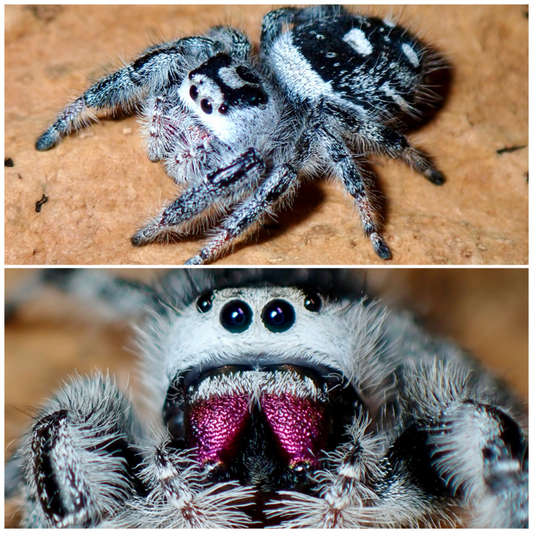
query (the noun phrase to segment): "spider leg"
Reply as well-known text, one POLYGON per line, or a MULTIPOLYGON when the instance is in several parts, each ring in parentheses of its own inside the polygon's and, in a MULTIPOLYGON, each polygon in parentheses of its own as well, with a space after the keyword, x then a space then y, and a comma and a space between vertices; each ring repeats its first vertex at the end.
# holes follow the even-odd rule
POLYGON ((320 137, 324 148, 335 173, 341 177, 347 190, 353 197, 360 214, 365 233, 370 239, 375 251, 380 258, 385 259, 391 259, 391 253, 387 245, 381 236, 378 231, 379 226, 376 219, 375 212, 371 204, 364 177, 360 169, 352 157, 347 147, 344 142, 322 127, 319 128, 317 133, 320 137))
POLYGON ((57 117, 55 121, 36 141, 36 150, 43 151, 50 149, 72 131, 84 126, 91 119, 90 108, 98 110, 124 108, 130 108, 136 104, 150 91, 154 92, 170 83, 177 83, 187 70, 187 57, 191 56, 199 58, 200 62, 215 54, 219 48, 212 40, 200 37, 190 37, 150 48, 142 55, 130 64, 98 81, 64 109, 57 117))
POLYGON ((445 181, 444 175, 435 166, 427 154, 412 146, 404 135, 388 127, 378 123, 374 122, 362 124, 358 133, 365 142, 372 144, 376 147, 378 151, 385 151, 389 156, 400 160, 435 185, 442 185, 445 181))
POLYGON ((356 114, 341 108, 333 103, 328 102, 323 104, 324 111, 340 120, 349 131, 353 132, 363 146, 369 146, 377 153, 386 153, 389 157, 398 159, 436 185, 442 185, 445 181, 445 177, 436 167, 427 154, 412 146, 404 135, 395 130, 376 121, 360 120, 356 114))
POLYGON ((233 57, 243 60, 248 60, 252 52, 252 46, 246 35, 239 30, 228 26, 215 26, 208 31, 205 35, 205 37, 223 45, 225 50, 233 57))
POLYGON ((430 452, 432 469, 456 501, 467 509, 470 515, 467 524, 471 527, 491 527, 510 528, 527 526, 528 516, 528 473, 527 440, 519 423, 520 411, 506 395, 498 392, 497 383, 487 376, 483 377, 473 375, 453 361, 440 361, 407 368, 405 375, 406 387, 405 410, 408 414, 406 424, 414 424, 423 430, 427 436, 425 445, 430 452))
POLYGON ((528 527, 528 469, 527 442, 517 423, 504 411, 494 406, 473 400, 463 400, 446 408, 432 429, 429 440, 434 450, 435 464, 436 469, 452 491, 461 498, 463 504, 469 508, 472 515, 468 525, 477 528, 486 528, 490 527, 507 528, 528 527))
POLYGON ((100 375, 92 379, 76 379, 63 390, 40 414, 19 453, 22 458, 26 486, 25 525, 36 527, 81 527, 94 526, 107 517, 116 513, 131 494, 144 491, 136 473, 141 460, 132 447, 138 437, 138 430, 129 401, 124 397, 110 378, 100 375))
POLYGON ((434 419, 418 420, 405 426, 401 434, 389 443, 387 451, 383 454, 383 442, 371 434, 364 434, 365 426, 356 420, 351 432, 353 440, 336 453, 337 466, 334 471, 317 473, 316 477, 320 484, 320 498, 305 494, 283 493, 282 505, 267 513, 273 517, 288 518, 281 527, 333 528, 449 526, 460 521, 454 513, 463 506, 472 518, 466 520, 466 526, 484 528, 492 527, 507 528, 527 527, 528 518, 527 443, 517 424, 500 409, 468 400, 456 402, 434 419))
POLYGON ((262 20, 261 49, 266 50, 271 44, 283 31, 285 25, 292 24, 302 24, 318 20, 325 17, 331 17, 342 14, 346 12, 342 6, 336 5, 326 5, 322 6, 313 6, 305 8, 283 8, 269 12, 262 20))
POLYGON ((234 242, 236 238, 241 236, 256 224, 285 196, 297 185, 298 172, 292 165, 286 164, 273 171, 269 177, 264 180, 252 196, 241 203, 224 221, 221 228, 199 254, 184 264, 191 265, 197 265, 209 262, 215 259, 220 253, 234 242))
POLYGON ((145 484, 151 488, 146 496, 136 496, 125 503, 121 513, 103 524, 108 527, 153 529, 158 528, 184 529, 199 528, 232 528, 249 526, 252 519, 241 509, 253 503, 254 488, 250 487, 242 487, 236 482, 228 482, 214 483, 208 480, 208 473, 197 463, 192 452, 178 450, 167 435, 162 435, 148 452, 141 475, 145 484))
POLYGON ((334 466, 330 471, 319 471, 315 476, 319 484, 318 490, 320 497, 304 494, 282 493, 287 499, 282 501, 282 505, 268 512, 269 516, 289 519, 281 523, 281 527, 328 529, 333 528, 412 527, 429 522, 429 517, 434 516, 443 500, 439 498, 417 482, 416 475, 428 467, 429 459, 419 458, 421 437, 415 432, 408 432, 391 443, 389 438, 367 431, 370 421, 366 416, 356 418, 349 432, 351 440, 329 457, 334 466))
MULTIPOLYGON (((232 205, 236 200, 230 197, 242 190, 244 180, 250 182, 249 186, 252 187, 252 182, 259 177, 264 167, 263 161, 254 149, 249 149, 234 160, 231 164, 208 175, 206 181, 200 185, 188 188, 183 194, 168 206, 154 219, 132 237, 132 245, 139 246, 148 244, 164 234, 183 232, 183 225, 191 221, 198 215, 215 204, 222 198, 226 198, 226 205, 232 205)), ((220 207, 224 207, 223 201, 220 207)))

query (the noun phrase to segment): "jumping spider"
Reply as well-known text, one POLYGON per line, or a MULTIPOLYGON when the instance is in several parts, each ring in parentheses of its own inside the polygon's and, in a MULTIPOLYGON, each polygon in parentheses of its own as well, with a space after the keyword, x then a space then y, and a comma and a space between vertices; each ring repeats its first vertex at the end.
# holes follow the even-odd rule
POLYGON ((112 111, 117 108, 140 111, 150 161, 163 161, 168 175, 185 188, 182 194, 132 237, 132 243, 138 247, 170 235, 191 234, 208 221, 216 228, 207 245, 187 263, 193 265, 212 261, 292 199, 302 179, 328 174, 338 176, 355 201, 365 231, 380 259, 391 259, 391 253, 378 230, 377 217, 370 198, 369 181, 362 168, 367 154, 376 153, 399 159, 432 182, 440 186, 445 180, 427 156, 412 146, 397 129, 400 115, 416 114, 416 105, 429 93, 424 80, 436 64, 431 53, 415 38, 391 21, 352 14, 340 6, 316 6, 305 8, 285 8, 270 12, 263 18, 260 55, 257 59, 245 34, 231 27, 214 27, 203 36, 189 37, 151 47, 130 64, 98 81, 65 109, 35 143, 38 150, 49 150, 71 131, 83 126, 91 117, 89 109, 112 111))
POLYGON ((78 298, 79 307, 121 319, 126 312, 144 324, 138 330, 141 350, 143 396, 136 393, 135 402, 119 388, 111 375, 77 376, 41 408, 6 471, 7 495, 22 494, 25 527, 78 527, 205 528, 274 526, 316 528, 407 527, 457 525, 476 527, 526 527, 528 522, 528 468, 526 418, 520 402, 456 345, 428 335, 406 312, 392 311, 362 292, 363 285, 350 271, 172 270, 156 286, 118 279, 101 270, 72 270, 45 270, 42 280, 78 298))

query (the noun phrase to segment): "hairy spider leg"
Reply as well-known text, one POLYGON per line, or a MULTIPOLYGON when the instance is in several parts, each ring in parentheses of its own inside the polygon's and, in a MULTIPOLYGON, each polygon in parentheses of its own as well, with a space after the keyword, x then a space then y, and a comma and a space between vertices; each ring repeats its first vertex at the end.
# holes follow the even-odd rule
POLYGON ((385 154, 394 159, 398 159, 436 185, 442 185, 445 181, 444 175, 435 166, 428 155, 411 145, 404 135, 389 127, 376 121, 363 120, 353 111, 348 108, 343 108, 331 101, 324 101, 321 105, 325 113, 329 116, 337 118, 346 128, 349 132, 354 134, 362 146, 369 148, 372 152, 385 154))
POLYGON ((315 6, 304 8, 282 8, 268 13, 263 19, 262 23, 261 46, 262 51, 266 51, 272 44, 275 39, 282 34, 286 25, 291 24, 303 24, 309 22, 313 22, 322 18, 332 17, 347 13, 343 7, 338 5, 324 5, 322 6, 315 6))
POLYGON ((250 148, 234 160, 231 164, 208 175, 207 180, 200 185, 186 189, 184 193, 163 210, 158 216, 133 236, 131 240, 133 245, 138 246, 146 245, 165 233, 186 234, 190 231, 190 227, 185 228, 181 227, 218 202, 223 207, 223 203, 218 201, 222 198, 226 200, 226 209, 234 204, 236 200, 232 200, 231 196, 242 191, 243 181, 248 181, 251 188, 254 181, 261 173, 264 168, 264 164, 261 158, 254 149, 250 148))
POLYGON ((250 198, 241 203, 223 222, 222 227, 198 254, 184 264, 189 265, 199 265, 214 260, 222 251, 233 243, 237 237, 241 236, 261 220, 282 197, 289 193, 292 186, 297 184, 298 173, 294 167, 287 164, 275 171, 264 181, 250 198))
POLYGON ((192 54, 199 58, 201 62, 219 51, 215 43, 209 39, 201 37, 191 37, 149 48, 143 55, 127 66, 105 77, 96 83, 70 104, 60 113, 53 124, 37 139, 35 147, 38 151, 43 151, 53 148, 62 138, 74 130, 84 127, 93 118, 88 108, 115 110, 121 108, 130 109, 141 100, 149 92, 161 88, 168 82, 170 77, 178 75, 185 69, 182 65, 184 58, 192 54))
POLYGON ((385 259, 391 259, 391 253, 383 238, 379 234, 379 225, 376 219, 375 211, 372 205, 367 188, 365 179, 359 167, 353 158, 345 143, 341 139, 336 137, 324 128, 319 126, 318 133, 321 139, 321 143, 327 153, 329 160, 336 174, 340 176, 347 190, 354 199, 362 221, 365 233, 371 241, 375 251, 380 258, 385 259))

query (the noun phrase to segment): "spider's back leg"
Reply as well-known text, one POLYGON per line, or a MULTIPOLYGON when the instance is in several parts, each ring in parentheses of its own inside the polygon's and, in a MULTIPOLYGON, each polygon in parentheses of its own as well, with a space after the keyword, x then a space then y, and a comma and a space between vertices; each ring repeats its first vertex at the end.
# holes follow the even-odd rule
POLYGON ((371 241, 377 255, 382 259, 391 259, 392 255, 389 248, 380 234, 378 221, 371 200, 370 193, 366 184, 367 180, 364 176, 360 167, 353 158, 342 138, 337 137, 324 127, 318 127, 316 132, 327 155, 328 162, 336 175, 340 176, 347 190, 354 199, 362 221, 365 233, 371 241))
POLYGON ((283 8, 272 11, 265 15, 262 21, 261 48, 264 52, 283 31, 284 26, 291 24, 302 24, 308 22, 312 22, 323 18, 336 16, 347 13, 341 5, 321 5, 304 8, 283 8))
POLYGON ((323 101, 322 106, 322 112, 338 121, 344 129, 344 136, 355 144, 355 151, 363 147, 370 152, 379 154, 384 153, 390 157, 400 160, 434 184, 441 185, 445 182, 444 175, 436 167, 429 156, 412 146, 404 135, 394 129, 375 120, 369 120, 359 114, 356 110, 349 107, 342 108, 338 103, 331 101, 323 101))

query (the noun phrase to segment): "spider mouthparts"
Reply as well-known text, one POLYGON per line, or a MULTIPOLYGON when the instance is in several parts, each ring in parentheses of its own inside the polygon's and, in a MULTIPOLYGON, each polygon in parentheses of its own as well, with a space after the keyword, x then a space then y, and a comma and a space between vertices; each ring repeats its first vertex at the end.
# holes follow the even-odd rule
POLYGON ((354 408, 354 401, 339 402, 338 390, 315 370, 286 364, 261 368, 226 365, 196 376, 191 383, 186 377, 167 395, 166 418, 173 436, 185 435, 186 448, 195 449, 198 462, 203 465, 211 478, 236 480, 245 485, 253 485, 263 492, 290 489, 304 490, 312 483, 311 474, 319 466, 326 453, 339 438, 336 430, 344 424, 340 419, 345 413, 344 407, 354 408))

